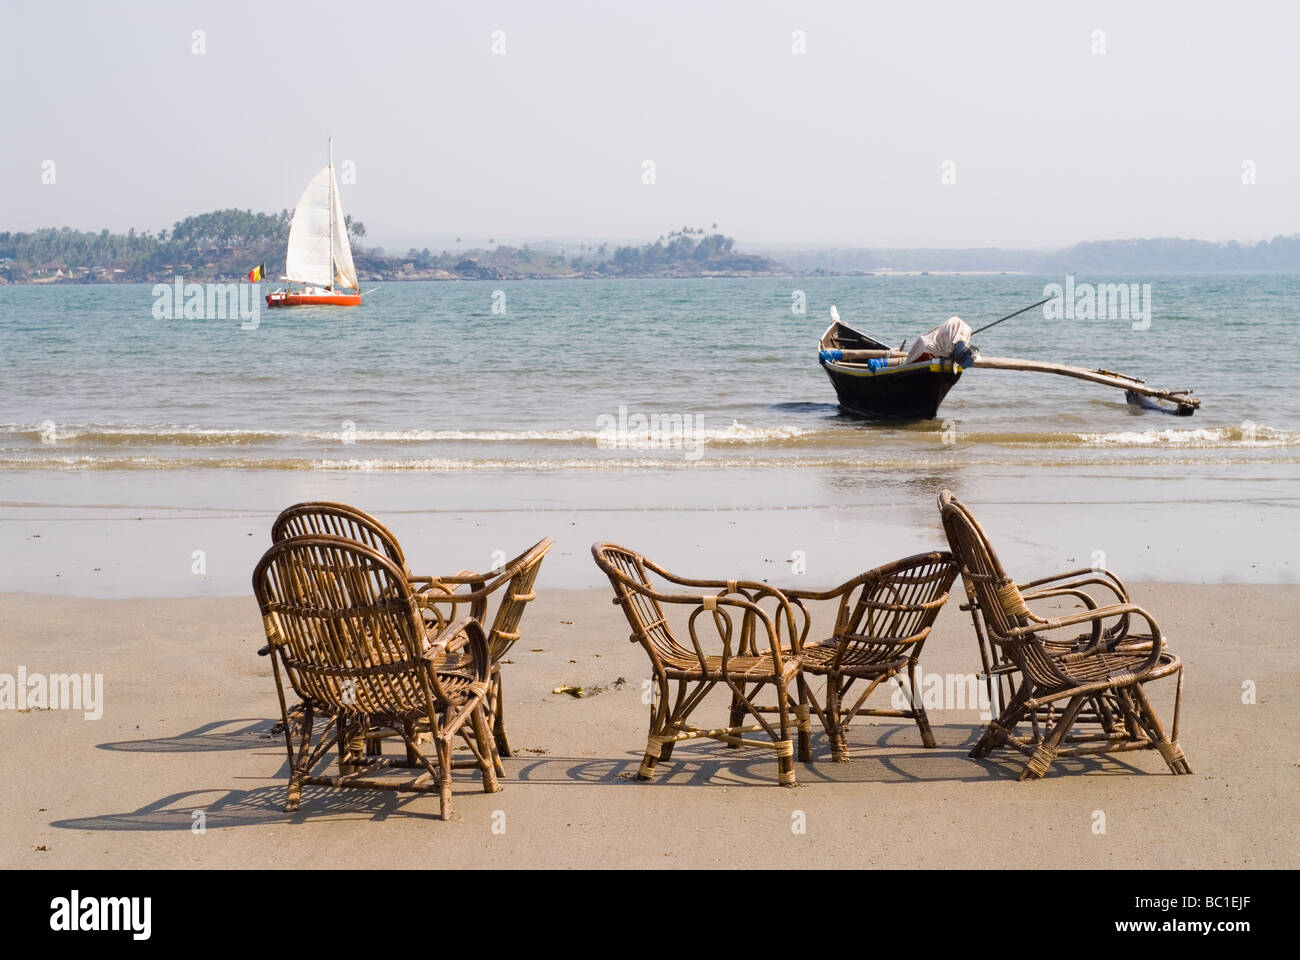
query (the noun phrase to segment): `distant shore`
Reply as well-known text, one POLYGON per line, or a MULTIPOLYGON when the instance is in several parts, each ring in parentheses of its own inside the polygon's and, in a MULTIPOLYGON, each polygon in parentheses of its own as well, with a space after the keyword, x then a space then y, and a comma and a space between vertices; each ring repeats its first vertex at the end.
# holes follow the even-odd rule
MULTIPOLYGON (((1300 233, 1247 245, 1168 238, 1084 242, 1059 251, 988 248, 783 248, 769 244, 738 250, 735 239, 711 227, 681 227, 639 246, 580 241, 514 245, 489 239, 487 247, 442 249, 408 249, 404 254, 365 244, 366 225, 349 220, 347 229, 357 275, 362 283, 408 280, 492 280, 810 276, 897 276, 938 275, 1300 272, 1300 233)), ((170 282, 180 275, 197 282, 236 282, 261 264, 267 277, 283 277, 290 217, 287 210, 273 215, 227 209, 185 218, 168 231, 116 234, 45 228, 29 232, 0 232, 0 283, 170 282)))
MULTIPOLYGON (((358 274, 361 283, 420 281, 482 281, 493 280, 510 281, 543 280, 696 279, 795 277, 803 276, 842 277, 988 276, 1031 275, 1024 271, 976 270, 949 270, 807 271, 714 271, 670 272, 618 275, 589 271, 560 274, 504 274, 494 271, 484 275, 465 275, 440 270, 404 272, 391 274, 358 274)), ((82 276, 45 277, 14 281, 0 277, 0 285, 25 286, 54 285, 107 285, 169 283, 177 278, 173 275, 139 279, 90 278, 82 276)), ((184 279, 199 282, 241 282, 241 277, 205 277, 186 274, 184 279)), ((263 285, 274 285, 277 281, 265 280, 263 285)))

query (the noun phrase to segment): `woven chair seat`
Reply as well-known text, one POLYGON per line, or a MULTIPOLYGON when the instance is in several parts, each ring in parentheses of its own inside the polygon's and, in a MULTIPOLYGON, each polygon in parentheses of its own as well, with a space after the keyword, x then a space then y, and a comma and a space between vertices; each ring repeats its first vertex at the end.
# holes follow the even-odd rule
MULTIPOLYGON (((1126 680, 1139 673, 1148 660, 1152 637, 1129 636, 1129 642, 1144 641, 1147 646, 1145 651, 1140 649, 1130 649, 1113 652, 1073 653, 1054 657, 1059 669, 1079 683, 1126 680)), ((1158 679, 1176 670, 1180 665, 1179 659, 1171 654, 1163 654, 1149 674, 1144 675, 1143 680, 1158 679)))
MULTIPOLYGON (((664 666, 669 679, 689 679, 722 680, 724 675, 723 666, 725 660, 728 674, 735 680, 748 681, 777 678, 781 672, 774 666, 772 654, 754 656, 733 656, 729 658, 713 655, 705 657, 706 669, 702 670, 699 659, 694 657, 670 660, 665 657, 664 666)), ((795 671, 787 661, 785 671, 787 675, 795 671)))
MULTIPOLYGON (((865 638, 860 642, 850 642, 838 664, 840 670, 864 669, 884 671, 906 665, 910 658, 887 638, 873 638, 869 643, 865 638)), ((832 637, 825 640, 807 642, 802 649, 801 659, 806 669, 815 671, 829 669, 832 665, 842 638, 832 637)))

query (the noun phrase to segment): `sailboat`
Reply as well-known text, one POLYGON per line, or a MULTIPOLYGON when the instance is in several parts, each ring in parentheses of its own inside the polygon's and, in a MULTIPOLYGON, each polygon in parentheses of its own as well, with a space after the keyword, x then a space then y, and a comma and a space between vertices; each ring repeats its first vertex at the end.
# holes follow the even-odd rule
POLYGON ((303 285, 301 289, 288 288, 274 291, 266 296, 267 307, 306 305, 360 306, 362 297, 353 261, 334 171, 332 141, 331 137, 328 165, 311 179, 296 206, 289 233, 284 281, 303 285))

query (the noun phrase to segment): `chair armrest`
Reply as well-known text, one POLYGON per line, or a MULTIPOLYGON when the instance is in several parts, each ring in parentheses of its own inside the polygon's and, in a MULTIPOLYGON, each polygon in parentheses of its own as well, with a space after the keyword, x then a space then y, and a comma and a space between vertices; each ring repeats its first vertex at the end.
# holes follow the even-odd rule
POLYGON ((1018 584, 1022 592, 1049 584, 1056 584, 1064 586, 1061 582, 1073 578, 1080 577, 1087 578, 1079 584, 1093 584, 1106 587, 1116 596, 1117 601, 1124 603, 1131 602, 1131 597, 1126 587, 1118 576, 1107 570, 1097 570, 1093 568, 1080 568, 1075 570, 1057 574, 1018 584))
MULTIPOLYGON (((1085 605, 1095 609, 1097 603, 1082 588, 1088 586, 1102 586, 1115 594, 1118 603, 1123 604, 1132 603, 1126 590, 1112 574, 1108 578, 1096 577, 1087 577, 1076 580, 1067 579, 1072 575, 1067 574, 1060 578, 1056 586, 1046 589, 1032 589, 1022 593, 1022 598, 1027 601, 1069 592, 1085 600, 1085 605)), ((1130 615, 1121 613, 1116 624, 1105 631, 1106 640, 1112 645, 1119 642, 1127 635, 1130 625, 1130 615)), ((1094 642, 1100 641, 1100 637, 1095 637, 1094 642)))
POLYGON ((1012 639, 1026 636, 1042 630, 1051 630, 1126 614, 1141 616, 1151 628, 1154 637, 1158 638, 1162 637, 1154 617, 1144 609, 1132 603, 1125 603, 1101 607, 1048 619, 1022 627, 1016 627, 1006 632, 1005 636, 1012 639))
POLYGON ((510 579, 511 571, 507 570, 488 583, 493 575, 464 570, 454 575, 446 576, 413 576, 409 578, 410 582, 428 584, 419 590, 417 598, 424 597, 429 607, 438 604, 451 604, 453 617, 461 604, 470 604, 470 615, 482 621, 486 615, 488 598, 510 579), (467 585, 471 587, 470 591, 456 593, 456 588, 467 585), (444 593, 440 596, 433 592, 439 589, 444 593))
MULTIPOLYGON (((1153 669, 1162 653, 1165 645, 1163 635, 1154 616, 1144 609, 1134 604, 1125 603, 1102 607, 1033 623, 1007 631, 1003 638, 993 637, 994 642, 1025 640, 1038 643, 1035 634, 1091 622, 1099 626, 1102 620, 1121 615, 1135 615, 1145 620, 1150 628, 1152 639, 1147 659, 1137 671, 1139 677, 1153 669)), ((1110 651, 1097 649, 1095 644, 1070 656, 1103 656, 1110 651)))
MULTIPOLYGON (((1082 601, 1086 609, 1091 611, 1098 609, 1097 601, 1084 591, 1066 587, 1037 590, 1022 595, 1022 600, 1026 602, 1060 596, 1071 596, 1082 601)), ((1092 650, 1101 641, 1102 633, 1101 621, 1094 621, 1092 629, 1091 638, 1085 650, 1092 650)), ((1033 615, 1033 619, 1038 623, 1044 622, 1043 618, 1033 615)), ((1127 629, 1127 615, 1123 615, 1123 624, 1127 629)))

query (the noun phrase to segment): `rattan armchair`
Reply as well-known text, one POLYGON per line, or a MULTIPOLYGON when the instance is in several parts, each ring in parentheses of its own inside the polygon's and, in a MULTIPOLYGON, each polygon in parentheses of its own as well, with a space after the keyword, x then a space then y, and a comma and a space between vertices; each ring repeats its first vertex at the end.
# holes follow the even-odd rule
POLYGON ((800 649, 804 675, 825 677, 825 705, 819 704, 810 689, 808 702, 823 724, 835 763, 849 760, 846 729, 857 715, 913 718, 925 747, 935 747, 935 741, 919 692, 917 669, 924 643, 958 573, 957 566, 948 552, 932 552, 908 557, 866 572, 834 588, 823 591, 783 588, 782 594, 803 611, 803 629, 806 633, 812 620, 804 604, 811 602, 835 602, 837 606, 832 634, 826 639, 804 640, 800 649), (884 683, 907 671, 910 708, 901 710, 864 707, 870 697, 884 683), (845 706, 851 688, 861 680, 866 685, 851 706, 845 706))
POLYGON ((297 536, 273 545, 259 561, 252 579, 268 642, 261 652, 271 656, 282 717, 290 772, 285 811, 297 811, 304 785, 439 793, 441 818, 451 818, 453 743, 459 737, 471 749, 485 792, 498 791, 495 749, 485 710, 491 666, 486 638, 478 622, 469 617, 453 622, 435 634, 429 630, 404 571, 389 557, 352 539, 335 536, 297 536), (406 745, 405 757, 390 757, 366 749, 367 734, 378 729, 392 730, 406 745), (288 690, 302 699, 303 716, 300 723, 289 722, 288 690), (329 775, 317 770, 332 749, 337 754, 337 772, 329 775), (394 769, 419 770, 416 776, 395 781, 378 777, 394 769), (427 730, 436 756, 425 754, 416 728, 427 730), (330 719, 320 732, 315 731, 317 714, 330 719))
POLYGON ((1181 706, 1182 662, 1168 651, 1166 640, 1152 614, 1131 602, 1119 578, 1099 577, 1086 570, 1033 581, 1023 590, 1006 573, 974 516, 946 490, 938 498, 944 529, 963 578, 991 693, 1006 695, 993 709, 994 715, 970 754, 983 758, 998 746, 1006 745, 1030 757, 1019 779, 1041 778, 1056 757, 1150 749, 1157 750, 1175 775, 1192 773, 1177 740, 1181 706), (1167 735, 1150 702, 1143 684, 1170 676, 1176 677, 1173 726, 1167 735), (1071 597, 1084 609, 1064 616, 1044 617, 1034 613, 1027 604, 1054 597, 1071 597), (1119 601, 1102 606, 1082 587, 1099 582, 1119 601), (1145 621, 1146 632, 1136 633, 1130 629, 1135 621, 1145 621), (1031 728, 1024 735, 1015 732, 1022 723, 1031 728), (1083 634, 1073 634, 1080 625, 1089 628, 1083 634))
POLYGON ((526 604, 536 598, 535 583, 542 561, 554 542, 548 536, 497 570, 485 573, 464 570, 445 576, 412 574, 396 536, 373 516, 347 504, 317 501, 294 504, 280 513, 272 527, 272 542, 306 534, 337 535, 355 540, 387 555, 404 573, 431 628, 440 629, 465 613, 477 620, 486 632, 492 667, 488 697, 488 707, 500 756, 512 756, 505 728, 501 672, 501 661, 520 636, 520 624, 526 604), (487 616, 491 599, 498 591, 503 591, 490 623, 487 616))
POLYGON ((780 592, 764 584, 744 581, 694 579, 677 576, 630 549, 598 542, 591 547, 596 564, 607 576, 632 630, 630 640, 640 644, 650 658, 653 689, 647 745, 637 774, 640 780, 652 780, 657 762, 669 760, 675 743, 698 738, 712 739, 733 746, 752 746, 773 749, 778 759, 778 783, 788 786, 796 785, 793 733, 797 730, 800 760, 811 760, 810 717, 798 654, 801 636, 796 630, 795 610, 780 592), (692 714, 719 683, 732 693, 731 723, 724 727, 702 727, 689 722, 692 714), (689 642, 679 642, 669 622, 666 606, 684 607, 689 642), (766 709, 757 705, 754 698, 769 685, 776 690, 776 706, 766 709), (768 739, 746 738, 747 733, 764 733, 768 739), (776 713, 775 725, 763 716, 765 712, 776 713), (762 601, 768 601, 773 611, 763 610, 762 601), (754 722, 742 723, 747 714, 754 722))

